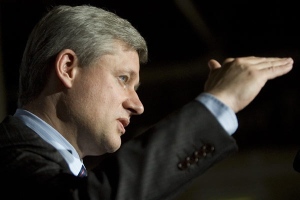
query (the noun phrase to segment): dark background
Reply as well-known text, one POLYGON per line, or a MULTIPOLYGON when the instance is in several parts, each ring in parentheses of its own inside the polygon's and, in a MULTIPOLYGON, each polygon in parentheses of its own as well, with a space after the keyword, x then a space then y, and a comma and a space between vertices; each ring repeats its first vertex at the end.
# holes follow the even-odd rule
POLYGON ((138 29, 148 42, 149 50, 149 63, 141 68, 141 86, 139 92, 140 97, 145 107, 145 112, 141 117, 133 118, 129 133, 138 132, 184 104, 201 92, 208 73, 207 60, 213 57, 221 62, 227 57, 247 56, 251 55, 260 56, 276 56, 280 57, 291 56, 295 59, 294 69, 287 75, 268 82, 259 95, 251 104, 238 114, 240 125, 239 129, 235 135, 241 147, 259 145, 299 143, 299 129, 297 125, 299 121, 299 95, 297 82, 299 74, 298 63, 300 50, 299 25, 300 14, 297 6, 290 1, 277 0, 265 5, 260 1, 245 1, 241 3, 209 1, 166 1, 151 0, 135 1, 129 0, 65 1, 35 1, 31 0, 17 1, 5 1, 0 4, 3 64, 8 105, 7 112, 12 114, 16 107, 16 103, 18 83, 18 69, 27 37, 34 25, 46 11, 49 7, 60 4, 68 4, 72 5, 89 4, 102 7, 116 13, 122 17, 127 19, 138 29))
MULTIPOLYGON (((180 107, 195 97, 201 92, 208 73, 207 61, 213 57, 221 62, 227 57, 250 56, 265 56, 288 57, 294 58, 294 69, 288 74, 268 82, 254 101, 247 107, 237 114, 239 121, 239 128, 234 135, 239 145, 241 152, 247 152, 256 149, 262 149, 263 155, 271 149, 282 153, 288 151, 288 166, 292 166, 292 158, 299 145, 299 115, 300 111, 299 100, 299 56, 300 51, 299 24, 300 14, 299 7, 290 0, 277 0, 266 3, 262 1, 230 1, 164 0, 143 0, 139 1, 125 0, 56 1, 52 0, 35 1, 31 0, 17 1, 0 1, 1 43, 7 103, 7 113, 12 114, 16 108, 16 104, 18 81, 18 69, 27 38, 34 25, 51 6, 62 4, 76 5, 89 4, 107 9, 130 21, 141 33, 148 43, 149 51, 149 63, 141 67, 141 80, 142 84, 138 92, 145 107, 145 113, 141 116, 133 118, 125 136, 124 140, 129 138, 145 129, 172 111, 180 107)), ((299 176, 295 173, 293 177, 299 176)))

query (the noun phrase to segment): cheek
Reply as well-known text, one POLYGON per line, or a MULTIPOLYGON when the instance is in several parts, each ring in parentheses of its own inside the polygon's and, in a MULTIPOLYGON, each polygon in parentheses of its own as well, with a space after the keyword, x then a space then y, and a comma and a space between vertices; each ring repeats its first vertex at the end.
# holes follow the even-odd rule
POLYGON ((82 84, 78 84, 77 87, 72 89, 72 94, 70 100, 70 105, 72 110, 75 110, 72 112, 76 112, 83 117, 89 118, 89 120, 92 116, 99 117, 98 112, 100 112, 102 108, 101 107, 105 102, 106 101, 101 91, 101 88, 97 87, 96 84, 92 84, 89 82, 82 82, 82 84))
MULTIPOLYGON (((93 113, 99 116, 100 113, 105 111, 108 112, 112 110, 122 104, 122 100, 126 94, 125 93, 125 89, 121 87, 117 81, 109 76, 103 77, 103 76, 95 78, 93 73, 89 80, 81 81, 77 86, 77 99, 83 107, 87 107, 84 109, 89 109, 91 113, 93 113)), ((106 115, 109 113, 102 113, 102 114, 106 115)))
POLYGON ((99 85, 91 85, 88 91, 84 91, 82 92, 86 92, 85 97, 84 97, 87 104, 90 104, 88 105, 87 105, 92 113, 96 114, 97 116, 102 115, 106 116, 113 111, 119 102, 120 100, 120 93, 117 89, 112 86, 108 85, 108 86, 103 85, 102 84, 100 88, 99 85))

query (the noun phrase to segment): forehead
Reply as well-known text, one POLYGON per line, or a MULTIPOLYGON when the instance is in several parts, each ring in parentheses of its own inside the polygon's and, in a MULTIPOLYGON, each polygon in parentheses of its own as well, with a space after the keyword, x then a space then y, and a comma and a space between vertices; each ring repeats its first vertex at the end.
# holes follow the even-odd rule
POLYGON ((111 54, 108 54, 104 55, 100 58, 100 62, 107 64, 104 66, 108 66, 113 69, 118 70, 125 70, 131 73, 139 73, 140 67, 138 53, 134 50, 126 48, 120 45, 119 44, 111 54))
POLYGON ((99 66, 101 69, 98 70, 103 70, 110 71, 116 74, 113 75, 129 75, 131 79, 132 78, 139 79, 139 76, 140 66, 138 53, 135 50, 127 48, 122 45, 118 44, 120 45, 114 45, 114 49, 111 53, 103 55, 99 58, 95 64, 95 66, 99 66))

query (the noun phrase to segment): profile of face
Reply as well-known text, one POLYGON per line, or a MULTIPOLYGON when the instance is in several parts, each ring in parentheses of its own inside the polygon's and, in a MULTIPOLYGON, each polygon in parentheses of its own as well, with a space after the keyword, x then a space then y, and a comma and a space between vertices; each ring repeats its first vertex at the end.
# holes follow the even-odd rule
POLYGON ((76 140, 79 150, 83 156, 88 155, 99 155, 114 152, 120 148, 121 144, 121 137, 125 132, 125 128, 130 124, 130 118, 134 115, 139 115, 144 112, 144 108, 138 96, 136 91, 139 84, 139 72, 140 68, 138 55, 136 51, 126 49, 122 44, 117 44, 114 53, 102 56, 99 60, 90 66, 86 67, 78 67, 75 74, 71 89, 68 92, 68 102, 69 114, 76 126, 77 137, 76 140))

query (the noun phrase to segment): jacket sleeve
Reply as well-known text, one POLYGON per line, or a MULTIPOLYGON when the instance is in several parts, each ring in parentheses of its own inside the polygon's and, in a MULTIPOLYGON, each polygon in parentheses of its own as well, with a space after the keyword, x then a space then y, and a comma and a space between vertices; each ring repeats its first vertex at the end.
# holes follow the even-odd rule
POLYGON ((89 190, 91 193, 99 195, 104 198, 112 199, 133 200, 163 200, 173 199, 186 189, 192 181, 218 162, 238 150, 236 142, 221 126, 211 113, 200 102, 192 101, 177 111, 168 116, 145 132, 135 138, 124 143, 120 149, 115 153, 111 155, 95 169, 90 178, 92 180, 101 180, 101 193, 98 187, 89 190), (107 194, 103 193, 105 190, 107 194))

